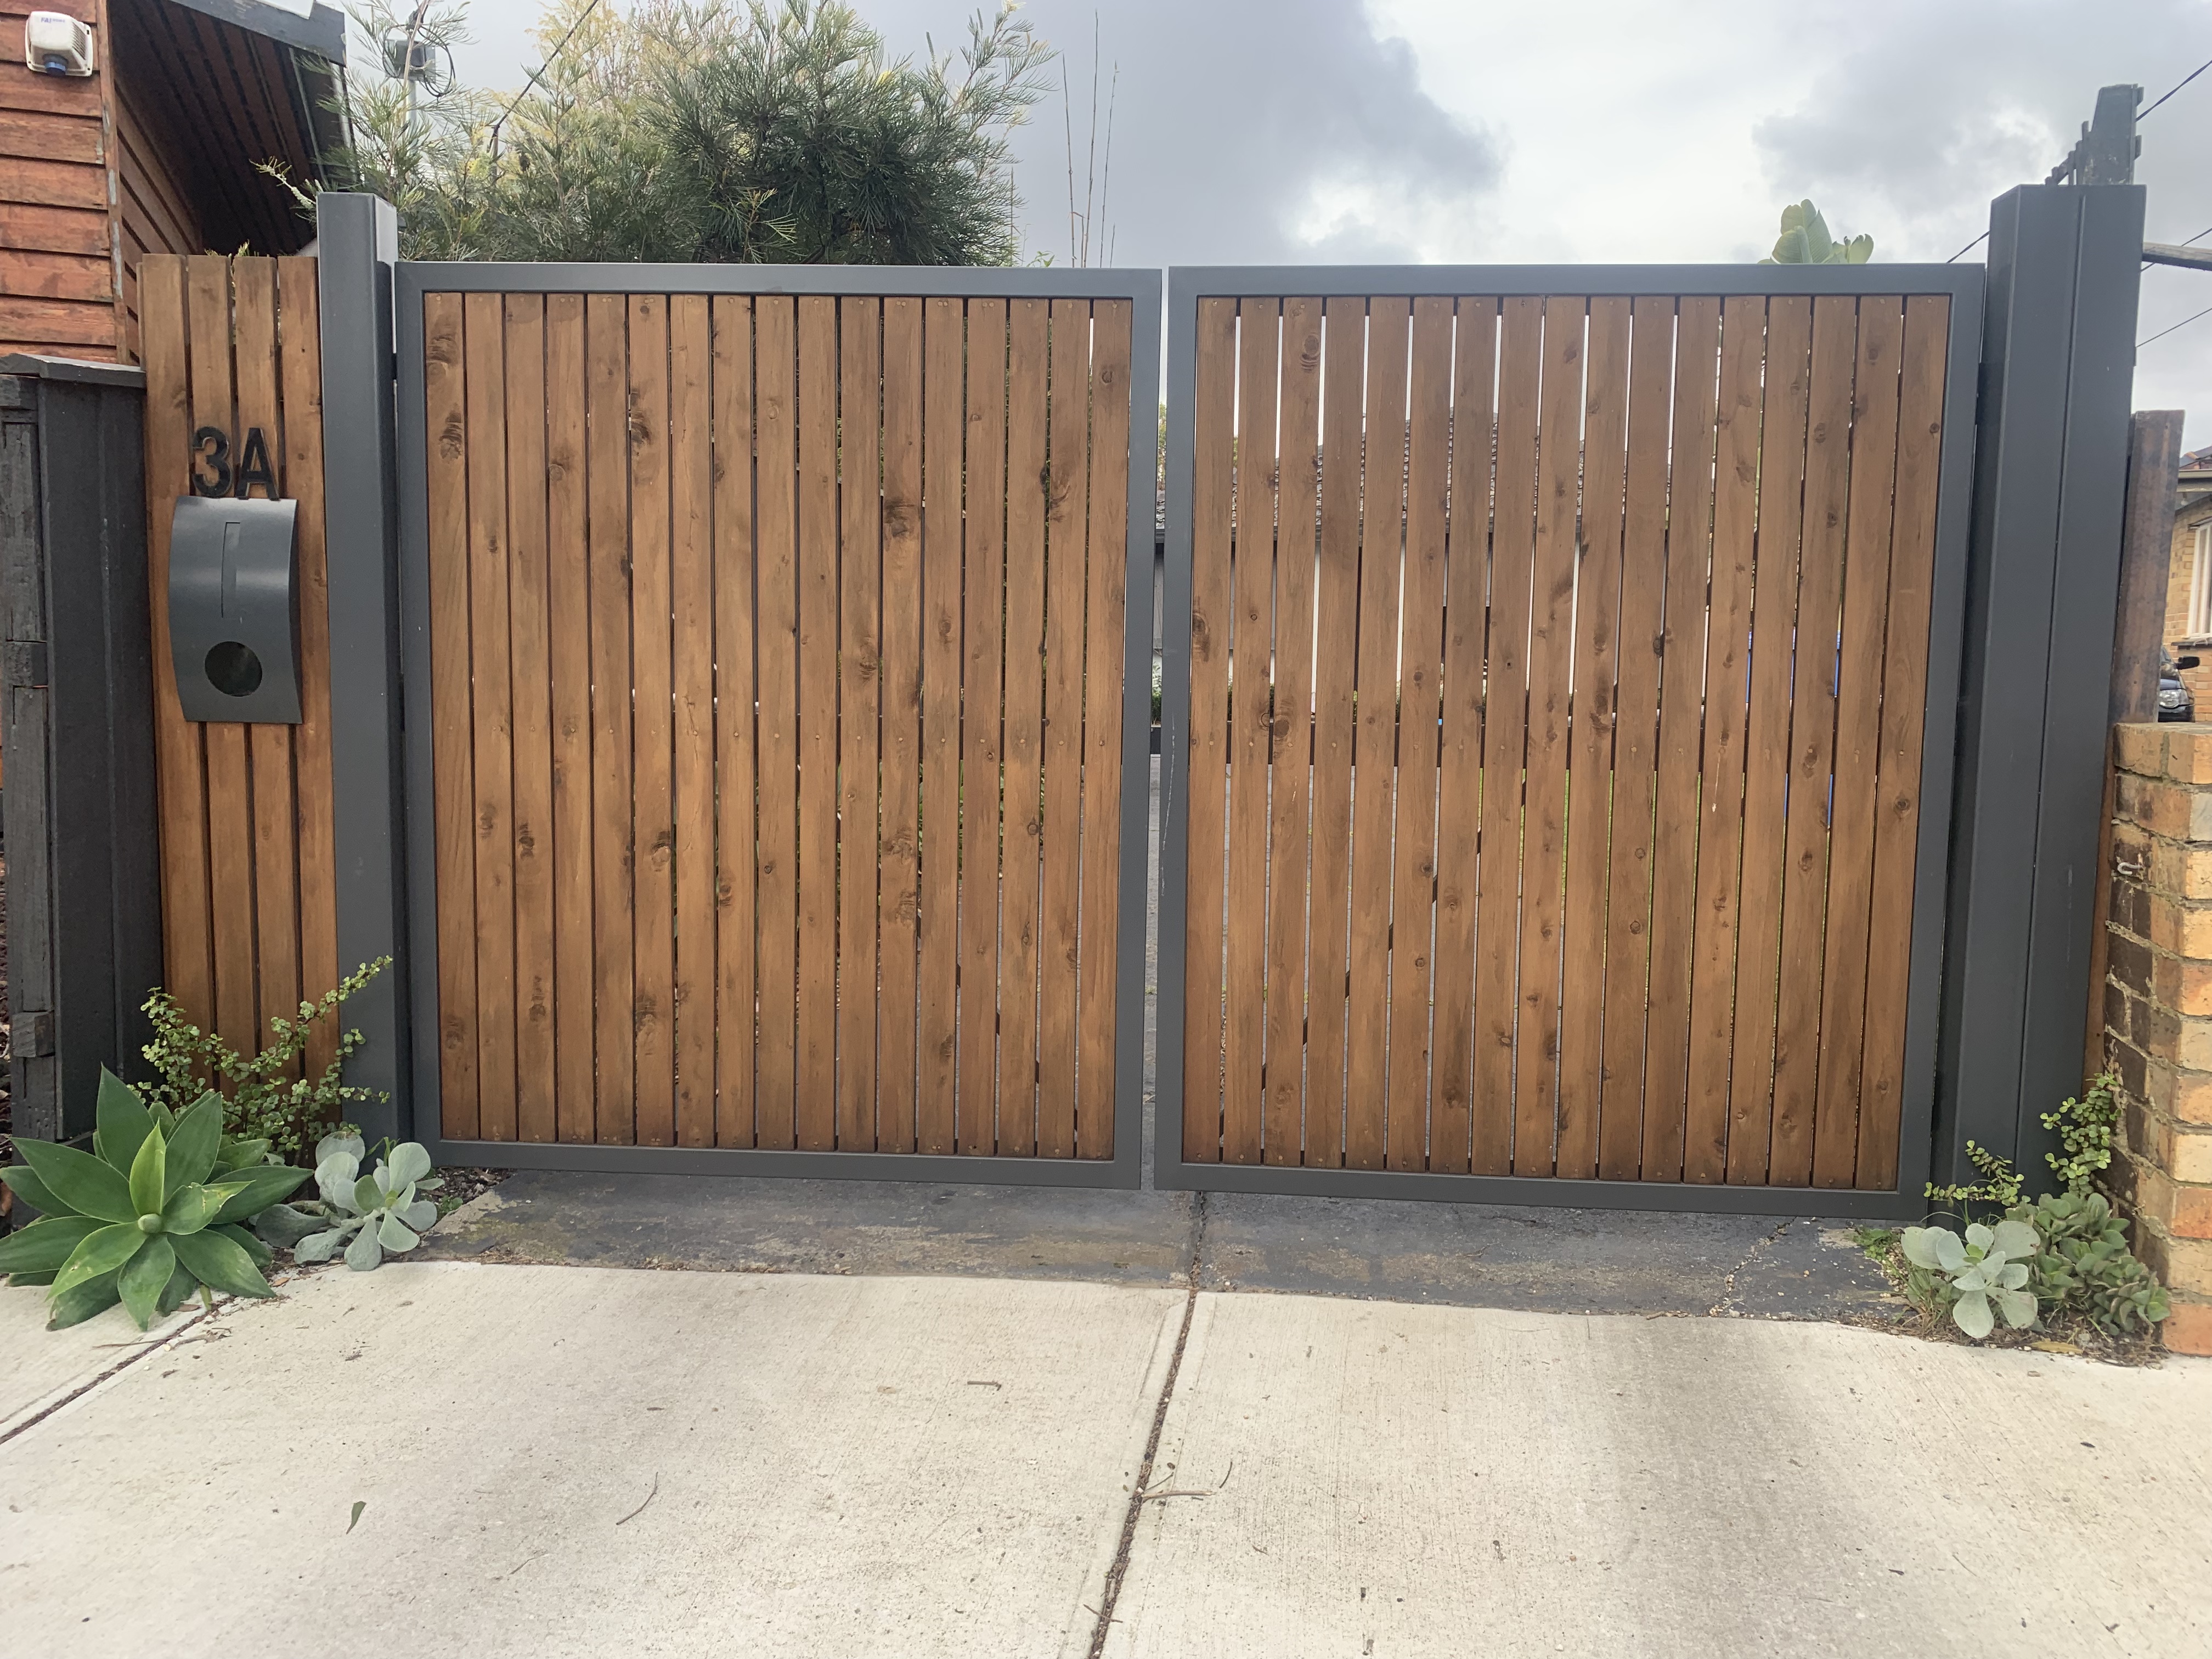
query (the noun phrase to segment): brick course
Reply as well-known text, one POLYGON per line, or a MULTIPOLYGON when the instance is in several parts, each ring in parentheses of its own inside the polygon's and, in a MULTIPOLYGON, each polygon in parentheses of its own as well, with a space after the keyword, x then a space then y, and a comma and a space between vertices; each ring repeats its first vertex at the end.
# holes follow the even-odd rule
POLYGON ((2143 724, 2116 727, 2114 750, 2118 765, 2104 1034, 2106 1057, 2121 1079, 2124 1111, 2108 1187, 2131 1220, 2133 1247, 2167 1285, 2174 1316, 2160 1328, 2166 1346, 2179 1352, 2212 1355, 2212 726, 2143 724))

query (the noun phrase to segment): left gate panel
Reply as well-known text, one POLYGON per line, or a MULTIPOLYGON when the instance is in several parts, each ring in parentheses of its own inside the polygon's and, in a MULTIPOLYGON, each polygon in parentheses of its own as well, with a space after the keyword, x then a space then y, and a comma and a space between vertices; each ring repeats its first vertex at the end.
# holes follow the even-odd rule
POLYGON ((1157 284, 1149 273, 814 272, 402 264, 397 307, 416 1115, 449 1162, 1134 1186, 1140 1098, 1157 284))

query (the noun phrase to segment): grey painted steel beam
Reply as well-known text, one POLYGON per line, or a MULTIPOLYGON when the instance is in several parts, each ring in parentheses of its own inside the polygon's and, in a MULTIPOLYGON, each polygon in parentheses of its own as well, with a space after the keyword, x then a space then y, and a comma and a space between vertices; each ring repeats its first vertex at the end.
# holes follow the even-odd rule
POLYGON ((371 195, 325 191, 318 198, 319 271, 327 547, 333 802, 339 971, 389 955, 394 964, 343 1006, 343 1021, 368 1038, 348 1066, 347 1081, 388 1097, 362 1103, 350 1112, 369 1139, 420 1132, 410 1109, 404 842, 394 454, 392 301, 398 221, 392 206, 371 195))
POLYGON ((2052 1140, 2038 1119, 2080 1084, 2121 535, 2144 194, 2140 186, 2021 186, 1993 204, 1956 823, 1938 1111, 1938 1173, 1962 1170, 1969 1137, 2039 1175, 2052 1140))

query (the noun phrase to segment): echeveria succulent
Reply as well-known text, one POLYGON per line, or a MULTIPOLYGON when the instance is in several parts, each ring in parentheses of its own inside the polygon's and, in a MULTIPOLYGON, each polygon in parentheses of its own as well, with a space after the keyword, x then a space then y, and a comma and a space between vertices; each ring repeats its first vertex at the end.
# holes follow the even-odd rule
POLYGON ((76 1324, 120 1301, 142 1330, 198 1288, 253 1297, 274 1294, 260 1270, 272 1256, 240 1224, 282 1199, 307 1177, 306 1170, 262 1163, 240 1143, 224 1146, 222 1100, 211 1091, 179 1115, 150 1111, 127 1085, 102 1071, 92 1152, 30 1139, 15 1141, 25 1164, 0 1171, 0 1180, 41 1214, 31 1225, 0 1242, 0 1268, 13 1284, 49 1286, 50 1329, 76 1324))
POLYGON ((394 1148, 388 1162, 380 1159, 368 1176, 359 1174, 365 1147, 358 1135, 325 1136, 318 1146, 316 1175, 320 1206, 287 1208, 289 1215, 270 1217, 272 1226, 296 1231, 316 1210, 334 1225, 296 1237, 295 1258, 304 1264, 326 1261, 343 1246, 348 1267, 360 1272, 380 1266, 386 1250, 400 1253, 413 1249, 438 1217, 435 1203, 417 1194, 441 1187, 443 1182, 429 1176, 433 1164, 420 1143, 402 1143, 394 1148))
POLYGON ((2029 1259, 2036 1254, 2039 1241, 2033 1228, 2017 1219, 2006 1219, 1993 1228, 1978 1224, 1967 1226, 1964 1239, 1944 1226, 1905 1228, 1900 1241, 1904 1255, 1911 1264, 1942 1276, 1950 1288, 1952 1318, 1962 1332, 1978 1341, 1991 1334, 1997 1312, 2015 1329, 2033 1325, 2037 1314, 2037 1297, 2028 1290, 2029 1259))

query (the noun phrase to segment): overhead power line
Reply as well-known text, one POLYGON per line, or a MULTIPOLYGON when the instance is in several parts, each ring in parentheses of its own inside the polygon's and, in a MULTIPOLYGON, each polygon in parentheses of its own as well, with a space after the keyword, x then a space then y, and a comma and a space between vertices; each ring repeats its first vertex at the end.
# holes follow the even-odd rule
POLYGON ((2212 60, 2208 60, 2149 106, 2138 113, 2136 118, 2139 122, 2159 107, 2212 66, 2212 60))
POLYGON ((2207 315, 2212 315, 2212 307, 2209 307, 2137 343, 2137 349, 2207 315))

